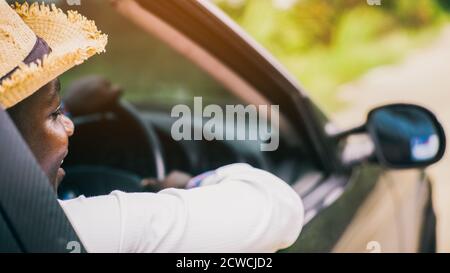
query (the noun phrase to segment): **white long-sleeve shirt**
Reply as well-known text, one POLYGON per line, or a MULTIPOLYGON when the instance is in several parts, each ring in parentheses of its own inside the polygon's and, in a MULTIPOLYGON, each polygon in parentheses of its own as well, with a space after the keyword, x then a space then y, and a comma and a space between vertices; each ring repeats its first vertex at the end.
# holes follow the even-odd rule
POLYGON ((89 198, 81 197, 67 201, 59 201, 83 244, 88 252, 273 252, 287 247, 294 243, 301 231, 304 215, 302 201, 289 185, 270 173, 251 167, 246 164, 235 164, 220 168, 203 180, 200 187, 187 190, 181 189, 168 189, 155 193, 126 193, 115 191, 109 195, 89 198))

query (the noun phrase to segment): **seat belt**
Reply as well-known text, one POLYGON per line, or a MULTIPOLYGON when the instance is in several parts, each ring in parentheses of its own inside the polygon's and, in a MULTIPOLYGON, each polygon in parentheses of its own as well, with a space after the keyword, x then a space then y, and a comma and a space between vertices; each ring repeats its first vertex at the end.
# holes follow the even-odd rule
POLYGON ((50 185, 47 178, 38 165, 34 157, 18 131, 5 111, 0 106, 0 251, 5 252, 59 253, 80 252, 86 252, 81 242, 57 200, 56 194, 50 185))
POLYGON ((14 236, 9 227, 2 213, 0 213, 0 253, 18 253, 23 252, 14 236))

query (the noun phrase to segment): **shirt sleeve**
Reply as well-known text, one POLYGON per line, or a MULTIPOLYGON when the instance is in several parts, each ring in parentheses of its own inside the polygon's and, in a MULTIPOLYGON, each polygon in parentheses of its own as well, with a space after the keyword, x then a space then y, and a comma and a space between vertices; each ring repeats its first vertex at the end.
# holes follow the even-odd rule
POLYGON ((116 191, 106 196, 87 198, 82 197, 73 200, 60 202, 62 206, 88 252, 273 252, 290 246, 299 236, 303 222, 303 206, 300 198, 288 184, 270 173, 253 168, 246 164, 234 164, 216 170, 215 174, 209 176, 201 183, 201 187, 187 190, 179 189, 169 189, 156 193, 125 193, 116 191))

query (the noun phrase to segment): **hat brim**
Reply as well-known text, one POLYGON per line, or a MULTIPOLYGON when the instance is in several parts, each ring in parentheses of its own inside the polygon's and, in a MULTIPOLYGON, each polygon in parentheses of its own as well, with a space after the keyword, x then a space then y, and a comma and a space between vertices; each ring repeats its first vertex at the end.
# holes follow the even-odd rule
POLYGON ((57 8, 54 4, 50 5, 33 3, 31 6, 26 3, 24 4, 17 4, 13 7, 27 25, 33 30, 36 35, 45 40, 52 50, 50 54, 46 55, 41 61, 27 65, 22 63, 19 67, 9 78, 4 80, 0 86, 0 104, 6 109, 13 106, 31 95, 42 87, 68 70, 82 63, 89 58, 94 55, 105 51, 105 47, 107 43, 107 35, 101 33, 97 28, 94 22, 86 18, 75 11, 68 11, 66 15, 62 10, 57 8))

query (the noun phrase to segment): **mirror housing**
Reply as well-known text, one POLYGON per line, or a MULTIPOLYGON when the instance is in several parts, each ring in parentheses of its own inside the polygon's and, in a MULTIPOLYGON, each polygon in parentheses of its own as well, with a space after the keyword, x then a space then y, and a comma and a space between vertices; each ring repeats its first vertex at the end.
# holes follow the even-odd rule
POLYGON ((354 134, 368 134, 374 146, 374 150, 372 154, 364 156, 357 160, 352 162, 352 164, 359 163, 368 159, 374 159, 380 164, 386 167, 394 169, 419 168, 424 168, 439 161, 444 156, 446 145, 446 140, 444 131, 442 126, 432 112, 420 106, 411 104, 390 104, 373 109, 369 112, 366 123, 364 125, 336 134, 335 138, 339 140, 354 134))

